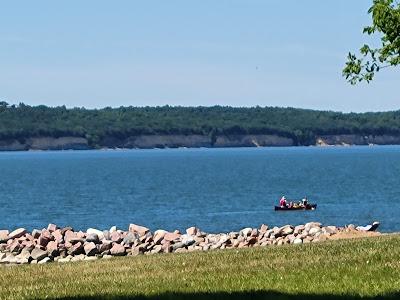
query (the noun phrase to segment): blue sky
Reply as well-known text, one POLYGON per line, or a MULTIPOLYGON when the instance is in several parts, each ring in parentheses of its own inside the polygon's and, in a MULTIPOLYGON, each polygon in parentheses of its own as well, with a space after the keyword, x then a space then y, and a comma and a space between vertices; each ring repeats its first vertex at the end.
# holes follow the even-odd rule
POLYGON ((0 99, 13 103, 57 105, 95 107, 130 105, 136 106, 153 105, 180 105, 285 106, 344 111, 400 110, 398 87, 400 71, 393 69, 380 73, 371 85, 350 86, 340 75, 348 50, 356 50, 371 38, 362 35, 362 27, 370 23, 367 11, 372 1, 363 0, 299 1, 240 0, 164 1, 4 1, 0 3, 0 99))

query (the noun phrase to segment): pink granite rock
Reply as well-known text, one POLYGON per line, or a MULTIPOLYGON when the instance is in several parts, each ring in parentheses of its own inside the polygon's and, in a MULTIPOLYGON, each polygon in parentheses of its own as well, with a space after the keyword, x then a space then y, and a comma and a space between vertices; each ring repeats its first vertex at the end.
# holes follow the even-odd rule
POLYGON ((54 224, 49 224, 47 228, 47 230, 51 233, 57 230, 58 227, 54 224))
POLYGON ((170 242, 168 241, 166 241, 166 242, 162 244, 162 248, 163 252, 168 253, 170 253, 172 251, 172 247, 170 242))
POLYGON ((112 245, 112 242, 110 241, 104 240, 106 241, 104 241, 100 244, 98 245, 98 249, 99 253, 102 253, 111 249, 112 245))
POLYGON ((89 256, 95 256, 93 255, 97 254, 98 250, 95 243, 93 242, 89 242, 84 245, 84 250, 86 255, 89 256))
POLYGON ((24 236, 26 241, 30 241, 33 242, 34 240, 34 238, 31 234, 27 233, 26 232, 25 236, 24 236))
POLYGON ((71 245, 73 244, 68 241, 67 240, 64 244, 64 246, 67 250, 68 249, 72 248, 73 245, 71 245))
POLYGON ((255 227, 251 232, 250 236, 253 237, 257 237, 258 235, 258 231, 255 227))
POLYGON ((38 240, 38 244, 41 246, 46 247, 49 242, 50 242, 52 237, 51 236, 50 232, 46 230, 43 230, 38 240))
POLYGON ((16 240, 14 241, 9 245, 8 249, 9 249, 11 253, 19 253, 21 249, 22 248, 20 243, 16 240))
POLYGON ((154 243, 156 244, 160 244, 167 232, 163 230, 157 230, 154 235, 153 238, 154 243))
POLYGON ((32 235, 34 239, 38 239, 40 237, 41 233, 41 231, 36 229, 33 230, 31 235, 32 235))
POLYGON ((8 240, 9 232, 8 230, 0 230, 0 241, 4 241, 8 240))
POLYGON ((141 236, 145 235, 147 233, 150 231, 149 228, 148 228, 134 224, 130 224, 129 227, 129 231, 132 232, 137 233, 141 236))
POLYGON ((82 253, 84 249, 83 248, 83 244, 80 242, 77 243, 73 245, 72 246, 69 250, 70 254, 73 255, 77 255, 82 253))
POLYGON ((82 232, 73 232, 68 230, 68 231, 65 232, 64 238, 65 242, 69 242, 70 243, 75 244, 79 242, 83 243, 84 242, 84 238, 82 236, 82 232))
POLYGON ((111 233, 111 239, 113 242, 120 243, 123 239, 121 235, 118 231, 115 231, 111 233))
POLYGON ((110 250, 111 255, 116 256, 121 256, 125 255, 126 251, 125 247, 117 243, 114 243, 111 249, 110 250))
POLYGON ((145 250, 141 245, 140 245, 133 247, 131 250, 130 254, 133 256, 141 255, 144 254, 145 250))
POLYGON ((27 241, 24 247, 24 249, 26 249, 30 251, 32 251, 35 247, 35 245, 33 241, 27 241))
POLYGON ((64 235, 65 235, 66 232, 69 231, 73 232, 74 231, 72 227, 68 226, 61 229, 61 234, 64 235))
POLYGON ((192 236, 196 235, 199 231, 199 229, 195 227, 191 227, 187 229, 186 228, 186 232, 187 234, 192 236))
POLYGON ((71 238, 72 239, 77 237, 75 233, 70 230, 66 230, 68 231, 65 231, 64 236, 64 240, 67 242, 69 242, 71 238))
POLYGON ((86 237, 86 233, 85 233, 81 231, 80 231, 76 233, 77 237, 83 239, 86 237))
POLYGON ((19 228, 15 230, 10 233, 9 233, 8 237, 9 239, 13 239, 18 238, 24 236, 27 232, 28 231, 24 228, 19 228))
POLYGON ((177 240, 182 236, 178 233, 175 233, 167 232, 164 237, 164 240, 168 241, 172 241, 177 240))
POLYGON ((263 233, 264 233, 268 230, 268 226, 264 224, 262 224, 260 228, 260 232, 263 233))
POLYGON ((47 245, 46 249, 49 255, 54 256, 52 257, 58 256, 59 251, 58 247, 58 243, 55 241, 50 241, 47 245))
POLYGON ((55 241, 59 242, 63 240, 63 236, 60 229, 58 229, 54 231, 53 230, 52 235, 55 241))

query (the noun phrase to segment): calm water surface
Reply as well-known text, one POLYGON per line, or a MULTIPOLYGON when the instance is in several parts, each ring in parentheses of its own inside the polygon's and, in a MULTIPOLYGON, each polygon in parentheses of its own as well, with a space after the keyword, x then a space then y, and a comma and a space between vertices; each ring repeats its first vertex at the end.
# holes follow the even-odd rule
POLYGON ((377 220, 381 221, 381 231, 400 231, 399 215, 400 211, 400 146, 377 147, 319 148, 314 147, 282 148, 198 149, 106 151, 24 152, 0 152, 0 229, 5 228, 25 227, 30 229, 46 227, 49 222, 62 226, 70 225, 77 229, 86 229, 90 226, 105 230, 114 224, 124 229, 132 222, 147 226, 154 230, 160 228, 169 230, 180 229, 195 225, 208 232, 230 231, 265 223, 271 225, 298 224, 310 221, 319 221, 328 225, 365 224, 377 220), (311 202, 319 203, 317 211, 301 212, 274 212, 273 206, 282 195, 298 199, 307 195, 311 202))

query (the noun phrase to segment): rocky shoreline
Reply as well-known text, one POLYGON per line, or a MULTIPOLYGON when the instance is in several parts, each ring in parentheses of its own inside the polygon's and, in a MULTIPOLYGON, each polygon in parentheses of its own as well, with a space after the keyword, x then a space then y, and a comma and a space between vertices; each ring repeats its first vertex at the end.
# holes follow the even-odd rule
POLYGON ((134 256, 143 254, 147 255, 159 253, 178 253, 219 249, 261 247, 276 245, 314 243, 334 239, 380 235, 376 232, 367 232, 362 229, 351 224, 343 227, 324 226, 316 221, 302 225, 294 226, 290 225, 270 228, 264 224, 257 228, 245 228, 237 232, 213 234, 202 232, 199 228, 189 227, 184 234, 178 231, 170 232, 163 230, 158 230, 153 233, 148 228, 130 223, 128 231, 119 230, 114 226, 107 230, 102 231, 90 227, 86 232, 80 231, 75 231, 70 227, 60 228, 53 224, 49 224, 47 228, 30 232, 23 228, 19 228, 11 232, 7 230, 0 230, 0 264, 42 264, 55 261, 60 263, 78 261, 85 261, 110 258, 114 256, 134 256))

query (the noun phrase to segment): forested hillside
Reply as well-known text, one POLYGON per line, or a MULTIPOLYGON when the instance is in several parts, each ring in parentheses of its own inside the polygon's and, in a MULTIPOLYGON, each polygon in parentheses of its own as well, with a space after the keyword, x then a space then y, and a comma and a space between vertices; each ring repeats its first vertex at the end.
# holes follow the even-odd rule
POLYGON ((289 108, 266 107, 240 108, 215 106, 211 107, 129 107, 94 109, 55 107, 20 105, 9 105, 5 102, 0 102, 0 140, 14 139, 18 140, 33 137, 55 137, 70 136, 86 138, 91 147, 99 147, 103 138, 110 137, 121 139, 133 136, 162 134, 167 135, 177 134, 186 135, 196 134, 210 137, 214 139, 219 135, 252 134, 273 134, 293 139, 297 145, 304 145, 315 144, 316 137, 320 135, 351 134, 368 135, 400 135, 400 111, 372 113, 346 113, 289 108))

